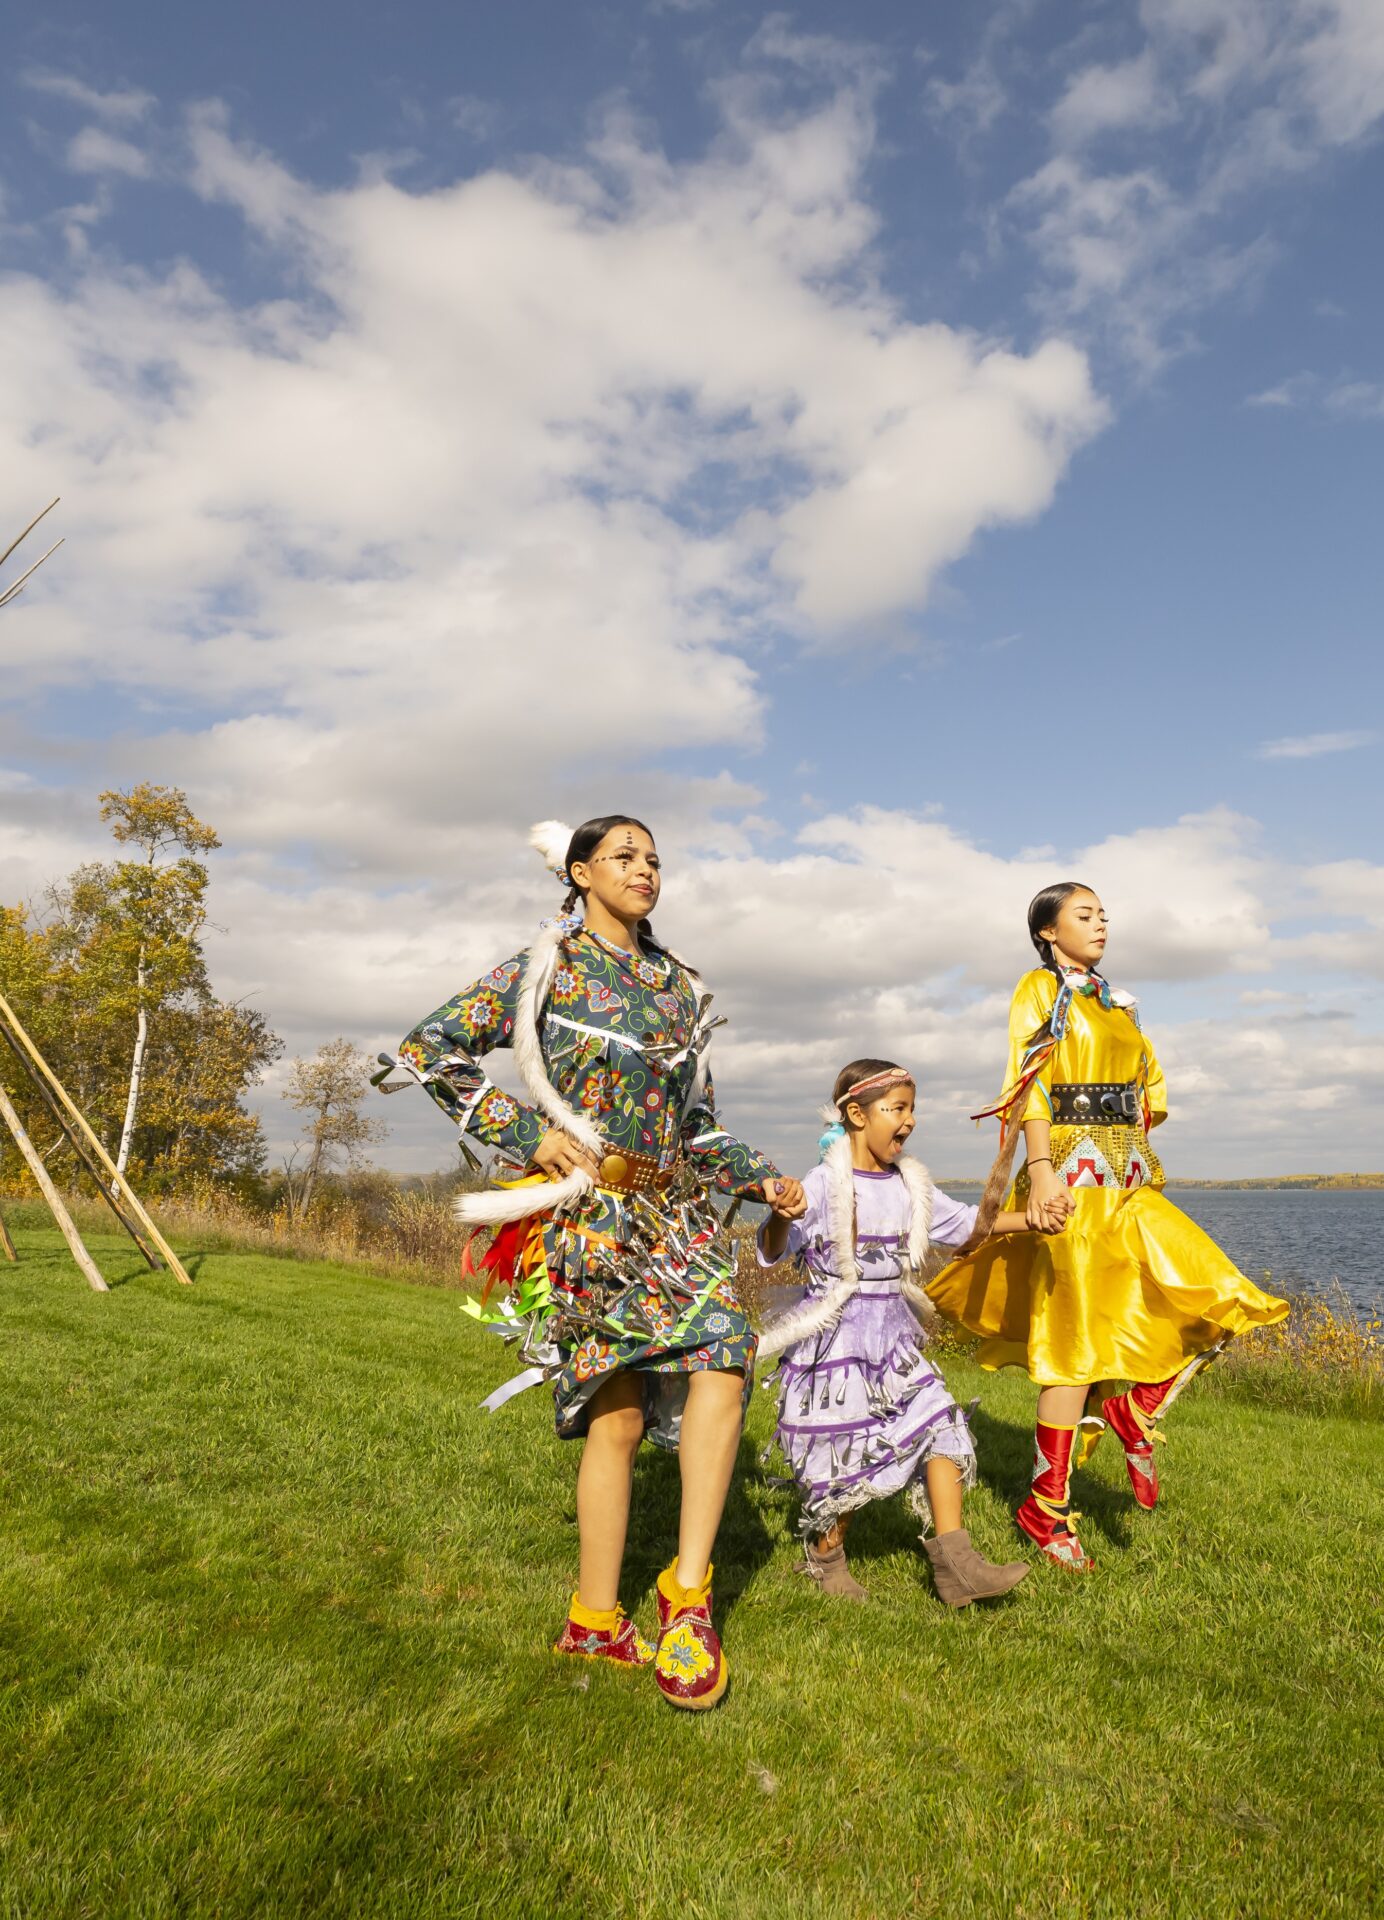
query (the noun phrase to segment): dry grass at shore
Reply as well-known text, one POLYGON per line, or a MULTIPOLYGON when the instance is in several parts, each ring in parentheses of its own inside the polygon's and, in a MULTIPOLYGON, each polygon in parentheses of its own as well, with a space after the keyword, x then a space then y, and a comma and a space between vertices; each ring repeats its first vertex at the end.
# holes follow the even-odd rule
MULTIPOLYGON (((159 1200, 153 1210, 164 1232, 207 1250, 259 1253, 293 1260, 328 1261, 422 1284, 460 1285, 459 1268, 465 1233, 452 1210, 456 1187, 401 1187, 392 1182, 368 1184, 363 1192, 328 1188, 305 1222, 295 1221, 286 1205, 261 1210, 210 1184, 185 1196, 159 1200)), ((105 1234, 115 1225, 104 1203, 86 1192, 64 1197, 81 1232, 105 1234)), ((36 1199, 4 1198, 5 1215, 13 1225, 37 1228, 51 1224, 46 1208, 36 1199)))
POLYGON ((1345 1413, 1372 1419, 1384 1418, 1384 1345, 1381 1319, 1363 1320, 1339 1285, 1321 1295, 1297 1292, 1289 1295, 1292 1310, 1286 1323, 1258 1330, 1234 1343, 1217 1367, 1206 1377, 1213 1390, 1310 1410, 1345 1413))

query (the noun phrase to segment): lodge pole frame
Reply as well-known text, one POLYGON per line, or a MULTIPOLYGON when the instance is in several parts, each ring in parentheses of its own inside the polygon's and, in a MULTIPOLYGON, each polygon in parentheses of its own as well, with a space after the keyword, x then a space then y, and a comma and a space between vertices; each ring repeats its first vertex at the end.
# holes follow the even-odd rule
POLYGON ((0 1035, 29 1076, 78 1161, 85 1169, 122 1228, 132 1239, 151 1270, 164 1271, 165 1263, 122 1209, 119 1201, 103 1177, 101 1169, 84 1141, 77 1133, 46 1082, 4 1022, 0 1020, 0 1035))
POLYGON ((180 1284, 191 1285, 192 1281, 179 1259, 150 1216, 125 1176, 120 1175, 106 1150, 62 1085, 4 997, 0 992, 0 1021, 19 1046, 109 1177, 110 1185, 108 1199, 123 1201, 180 1284))
POLYGON ((0 1082, 0 1113, 67 1243, 74 1259, 94 1292, 109 1292, 108 1284, 93 1261, 42 1159, 25 1130, 6 1089, 0 1082))

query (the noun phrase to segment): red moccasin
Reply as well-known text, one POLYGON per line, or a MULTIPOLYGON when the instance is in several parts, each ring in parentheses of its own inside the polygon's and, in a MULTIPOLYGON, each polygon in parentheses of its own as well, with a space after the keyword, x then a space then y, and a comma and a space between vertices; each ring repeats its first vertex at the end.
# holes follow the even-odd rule
POLYGON ((702 1710, 714 1707, 724 1695, 728 1684, 728 1667, 711 1616, 711 1567, 700 1589, 683 1589, 676 1581, 673 1566, 658 1578, 657 1599, 660 1632, 654 1658, 656 1683, 668 1704, 682 1709, 702 1710))
POLYGON ((586 1613, 574 1595, 565 1626, 553 1648, 556 1653, 636 1667, 647 1665, 654 1659, 653 1650, 640 1636, 634 1622, 626 1617, 619 1605, 613 1610, 614 1624, 598 1626, 584 1623, 577 1615, 586 1613))

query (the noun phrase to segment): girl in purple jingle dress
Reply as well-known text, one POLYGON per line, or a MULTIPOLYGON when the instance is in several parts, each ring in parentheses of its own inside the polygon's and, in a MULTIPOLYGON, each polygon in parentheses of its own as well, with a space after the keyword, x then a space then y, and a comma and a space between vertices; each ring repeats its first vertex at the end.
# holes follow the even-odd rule
MULTIPOLYGON (((854 1061, 837 1077, 823 1159, 802 1182, 808 1210, 798 1219, 771 1216, 760 1229, 757 1253, 765 1267, 793 1255, 808 1278, 803 1306, 770 1322, 760 1342, 761 1359, 780 1353, 778 1441, 802 1490, 806 1569, 828 1594, 863 1600, 869 1597, 848 1570, 843 1539, 855 1509, 904 1490, 915 1513, 935 1526, 935 1537, 923 1536, 939 1597, 954 1607, 1006 1593, 1028 1573, 1026 1563, 993 1566, 974 1549, 962 1521, 962 1492, 975 1482, 975 1453, 964 1415, 923 1352, 925 1323, 934 1315, 921 1289, 930 1245, 958 1248, 972 1239, 978 1211, 935 1191, 924 1166, 903 1154, 913 1127, 916 1090, 912 1075, 889 1061, 854 1061)), ((998 1233, 1027 1231, 1025 1215, 1005 1212, 994 1221, 998 1233)))

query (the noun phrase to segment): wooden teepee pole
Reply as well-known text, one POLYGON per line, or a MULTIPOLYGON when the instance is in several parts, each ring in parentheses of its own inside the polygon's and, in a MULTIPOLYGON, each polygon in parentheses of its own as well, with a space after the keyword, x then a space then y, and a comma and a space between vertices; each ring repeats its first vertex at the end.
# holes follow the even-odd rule
POLYGON ((16 1263, 18 1258, 17 1253, 2 1214, 0 1214, 0 1247, 9 1263, 16 1263))
POLYGON ((0 1113, 66 1240, 75 1261, 95 1291, 106 1292, 109 1288, 87 1250, 40 1156, 24 1128, 6 1090, 0 1084, 0 1113))
POLYGON ((98 1192, 122 1227, 135 1243, 151 1270, 163 1270, 164 1262, 123 1210, 90 1150, 30 1058, 23 1050, 7 1026, 0 1019, 0 1036, 27 1073, 76 1157, 91 1178, 98 1192))
POLYGON ((153 1221, 126 1179, 120 1175, 106 1150, 30 1038, 5 998, 0 993, 0 1017, 33 1063, 109 1176, 124 1203, 134 1215, 181 1284, 191 1285, 191 1280, 178 1258, 153 1221))

